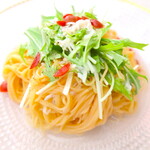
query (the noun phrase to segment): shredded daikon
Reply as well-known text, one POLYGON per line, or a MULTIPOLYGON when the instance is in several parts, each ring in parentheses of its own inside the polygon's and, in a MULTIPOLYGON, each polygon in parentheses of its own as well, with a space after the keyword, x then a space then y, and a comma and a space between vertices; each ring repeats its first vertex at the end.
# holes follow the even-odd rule
POLYGON ((42 94, 42 93, 54 84, 59 80, 55 80, 55 81, 49 83, 41 89, 35 93, 38 95, 42 94))
POLYGON ((29 84, 24 95, 20 104, 20 108, 22 108, 23 107, 25 103, 30 90, 31 86, 30 84, 29 84))
POLYGON ((69 92, 72 81, 73 76, 73 72, 69 72, 68 75, 66 83, 64 87, 63 92, 64 95, 68 95, 68 91, 69 92))

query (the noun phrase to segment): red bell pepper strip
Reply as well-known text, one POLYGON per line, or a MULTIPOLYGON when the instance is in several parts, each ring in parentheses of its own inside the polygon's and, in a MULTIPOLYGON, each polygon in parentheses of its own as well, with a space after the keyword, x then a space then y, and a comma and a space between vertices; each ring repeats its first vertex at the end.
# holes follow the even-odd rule
POLYGON ((8 91, 7 88, 7 82, 5 81, 3 81, 0 86, 0 92, 7 92, 8 91))
POLYGON ((64 20, 67 16, 73 16, 73 14, 65 14, 63 17, 64 20))
POLYGON ((70 63, 69 63, 65 65, 57 71, 54 75, 54 77, 58 77, 62 76, 68 72, 70 68, 70 63))
POLYGON ((32 69, 38 65, 40 61, 40 57, 41 57, 40 53, 38 52, 32 63, 30 67, 30 69, 32 69))
POLYGON ((66 21, 57 21, 57 24, 61 26, 65 26, 66 25, 66 21))
POLYGON ((103 28, 104 26, 102 23, 95 19, 91 19, 90 21, 93 27, 98 28, 103 28))

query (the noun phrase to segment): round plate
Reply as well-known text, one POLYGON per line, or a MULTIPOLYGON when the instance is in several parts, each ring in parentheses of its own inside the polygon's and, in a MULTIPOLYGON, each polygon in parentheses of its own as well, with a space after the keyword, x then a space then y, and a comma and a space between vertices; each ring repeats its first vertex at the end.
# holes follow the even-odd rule
MULTIPOLYGON (((51 149, 56 150, 102 150, 148 150, 150 146, 150 82, 145 82, 142 86, 141 90, 137 97, 139 102, 138 108, 134 114, 126 116, 120 118, 110 117, 106 124, 93 130, 81 135, 71 135, 52 133, 50 132, 46 133, 42 133, 28 125, 25 115, 22 109, 19 108, 18 105, 11 101, 6 93, 0 93, 0 150, 47 150, 51 149)), ((84 10, 88 10, 95 5, 95 13, 98 14, 100 19, 107 20, 113 23, 113 27, 118 33, 120 37, 128 38, 138 42, 150 43, 150 15, 140 9, 126 3, 111 0, 107 0, 101 4, 98 0, 87 1, 83 0, 81 5, 81 0, 72 1, 66 0, 51 2, 47 0, 44 1, 40 0, 33 0, 11 9, 0 15, 1 24, 0 25, 0 59, 1 57, 0 66, 0 70, 1 70, 7 54, 17 47, 24 40, 23 31, 28 27, 37 25, 40 21, 40 15, 53 15, 55 11, 53 6, 56 6, 60 11, 67 12, 71 10, 71 5, 74 5, 77 11, 81 11, 84 6, 84 10)), ((136 54, 140 62, 145 70, 148 78, 150 74, 149 71, 150 61, 149 57, 150 55, 149 46, 147 46, 144 52, 136 50, 136 54)))

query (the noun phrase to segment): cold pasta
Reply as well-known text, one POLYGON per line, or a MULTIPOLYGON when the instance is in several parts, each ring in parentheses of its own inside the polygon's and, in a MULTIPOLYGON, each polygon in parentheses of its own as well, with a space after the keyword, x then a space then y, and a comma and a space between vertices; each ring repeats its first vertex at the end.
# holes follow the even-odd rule
POLYGON ((104 124, 111 115, 115 115, 130 114, 135 110, 137 103, 134 97, 137 93, 140 87, 139 77, 147 78, 137 72, 139 65, 135 59, 133 48, 142 49, 147 44, 136 43, 127 39, 119 39, 115 31, 110 30, 111 23, 100 23, 96 18, 92 18, 86 13, 78 16, 75 14, 71 14, 61 15, 61 17, 47 18, 42 23, 41 27, 30 28, 26 33, 30 40, 27 44, 22 45, 8 56, 4 65, 3 74, 4 78, 7 83, 7 87, 10 98, 19 104, 21 108, 25 109, 30 121, 34 127, 44 130, 50 130, 61 131, 70 134, 79 134, 90 130, 96 127, 104 124))

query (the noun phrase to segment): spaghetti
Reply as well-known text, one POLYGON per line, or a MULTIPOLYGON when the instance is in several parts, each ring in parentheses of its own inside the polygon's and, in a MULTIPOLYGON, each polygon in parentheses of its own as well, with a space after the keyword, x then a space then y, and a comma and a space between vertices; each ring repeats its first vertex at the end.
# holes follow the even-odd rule
MULTIPOLYGON (((110 55, 108 52, 106 56, 107 56, 108 63, 104 63, 104 68, 100 74, 95 70, 98 68, 92 67, 97 64, 95 57, 89 56, 88 66, 91 73, 88 77, 88 72, 82 68, 78 68, 84 72, 81 75, 80 72, 75 71, 72 59, 67 59, 68 57, 64 59, 59 57, 51 61, 51 67, 56 66, 55 71, 56 73, 56 68, 62 66, 68 62, 72 63, 70 70, 63 67, 57 71, 57 75, 63 72, 63 75, 60 75, 60 77, 54 80, 44 73, 47 64, 41 61, 37 66, 33 67, 33 69, 30 68, 31 64, 36 61, 34 57, 25 54, 27 53, 25 50, 24 60, 20 57, 19 53, 20 49, 17 49, 8 56, 5 64, 4 65, 3 75, 8 85, 8 92, 12 100, 18 103, 20 103, 20 107, 24 108, 29 116, 33 126, 40 129, 45 130, 51 130, 62 131, 66 133, 72 134, 76 134, 83 133, 105 123, 110 115, 119 115, 132 113, 135 110, 137 103, 135 99, 130 100, 130 98, 124 89, 124 93, 117 91, 116 84, 117 83, 122 83, 122 80, 124 79, 123 72, 115 67, 116 65, 111 58, 119 55, 110 55), (114 77, 113 73, 110 69, 110 65, 115 71, 115 76, 122 78, 117 80, 121 82, 117 82, 114 77), (64 68, 67 70, 64 74, 64 68), (97 91, 100 90, 100 93, 97 91)), ((137 63, 134 57, 134 51, 129 48, 124 47, 121 55, 126 57, 130 63, 127 64, 127 66, 137 67, 137 63)), ((105 39, 104 44, 109 39, 118 39, 116 32, 112 30, 108 30, 102 38, 105 39)), ((135 87, 129 83, 126 83, 125 88, 134 88, 130 90, 136 91, 135 87)), ((68 49, 72 50, 72 53, 76 53, 72 49, 73 47, 71 44, 68 49)), ((65 33, 70 31, 66 28, 62 29, 65 33)), ((64 48, 64 44, 59 41, 59 44, 64 48)), ((77 56, 81 54, 77 54, 77 56)))

